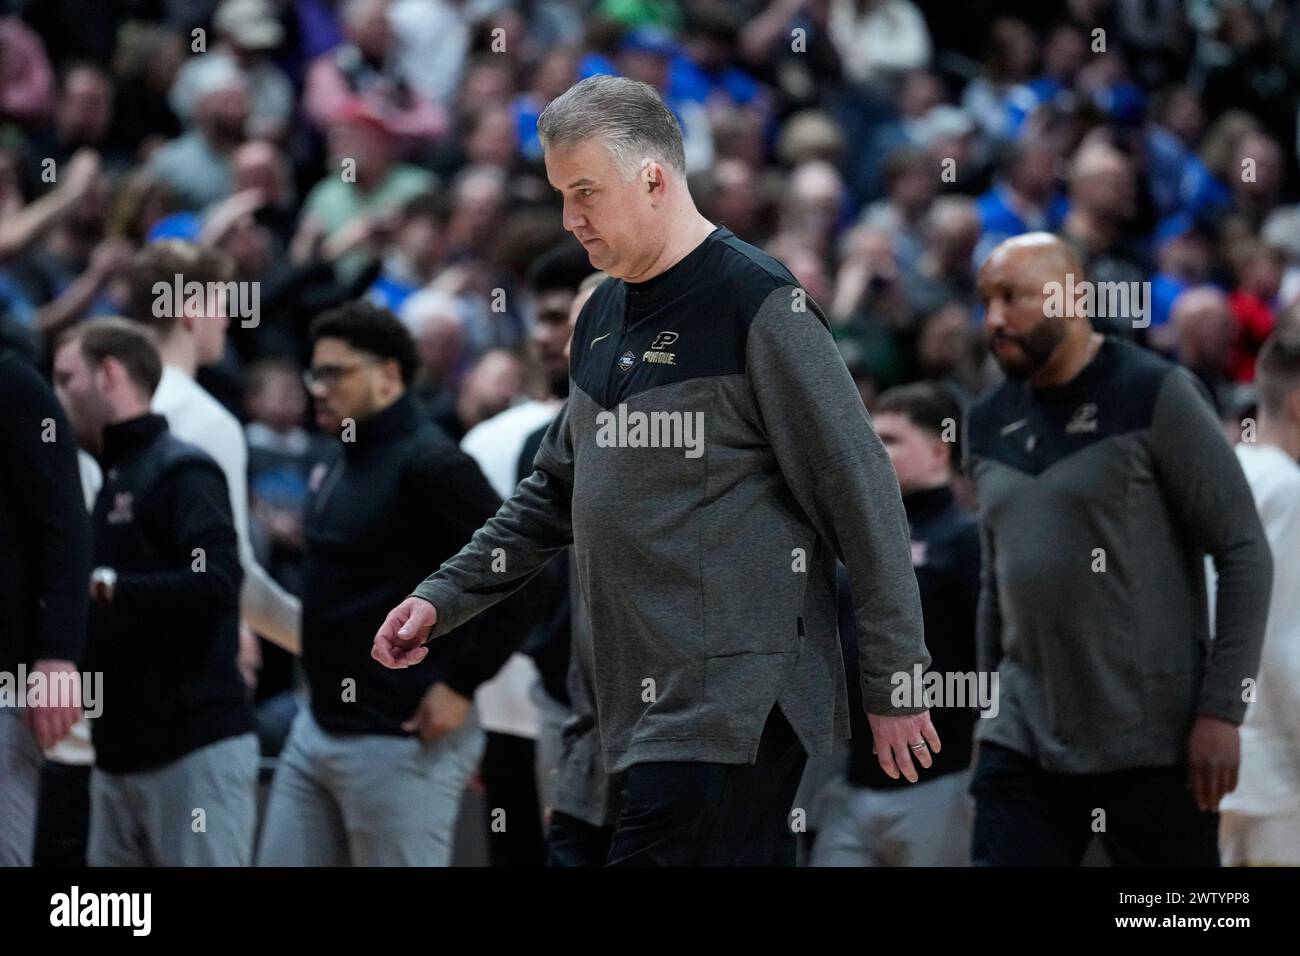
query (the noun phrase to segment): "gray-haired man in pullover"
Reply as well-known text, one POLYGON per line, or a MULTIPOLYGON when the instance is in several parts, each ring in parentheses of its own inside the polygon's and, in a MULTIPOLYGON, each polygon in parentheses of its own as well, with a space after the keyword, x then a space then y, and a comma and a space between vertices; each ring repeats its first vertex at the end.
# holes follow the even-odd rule
POLYGON ((583 243, 594 267, 615 276, 597 288, 578 319, 572 345, 570 397, 543 439, 532 474, 469 543, 391 613, 375 637, 374 657, 390 667, 409 666, 428 653, 424 646, 518 588, 571 542, 592 631, 596 703, 605 771, 628 771, 610 864, 764 864, 793 861, 790 807, 807 754, 828 754, 833 740, 849 735, 845 678, 836 636, 836 558, 847 565, 857 606, 863 698, 883 771, 913 780, 941 745, 924 707, 893 707, 894 675, 928 663, 904 510, 894 473, 829 332, 825 317, 782 264, 699 215, 686 187, 680 129, 651 86, 602 75, 583 81, 552 102, 538 122, 549 180, 563 196, 565 227, 583 243))

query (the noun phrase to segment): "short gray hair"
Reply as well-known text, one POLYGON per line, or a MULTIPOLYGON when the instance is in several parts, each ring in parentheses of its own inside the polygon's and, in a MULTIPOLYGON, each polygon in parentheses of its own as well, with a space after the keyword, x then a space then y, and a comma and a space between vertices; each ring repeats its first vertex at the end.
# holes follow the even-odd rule
POLYGON ((544 148, 570 145, 597 137, 602 140, 618 165, 630 174, 639 160, 647 155, 684 174, 686 167, 681 129, 674 115, 654 87, 642 82, 616 76, 596 75, 580 81, 552 101, 541 113, 537 125, 539 139, 544 148))

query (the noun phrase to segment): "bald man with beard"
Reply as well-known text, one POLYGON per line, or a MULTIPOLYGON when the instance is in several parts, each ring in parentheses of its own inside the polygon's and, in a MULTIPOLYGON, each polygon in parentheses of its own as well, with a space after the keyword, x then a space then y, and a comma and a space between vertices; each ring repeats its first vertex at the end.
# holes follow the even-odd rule
POLYGON ((998 245, 979 271, 977 287, 992 352, 1008 380, 973 406, 968 416, 966 467, 980 506, 983 564, 978 633, 980 669, 1000 672, 1000 702, 995 716, 978 721, 979 752, 971 791, 977 804, 972 854, 977 865, 1078 865, 1094 835, 1100 836, 1114 864, 1216 865, 1219 799, 1236 787, 1239 727, 1259 661, 1273 575, 1270 554, 1245 478, 1202 388, 1191 373, 1125 341, 1097 334, 1081 308, 1050 309, 1053 289, 1083 286, 1084 272, 1074 252, 1055 236, 1034 232, 998 245), (1216 615, 1210 626, 1203 564, 1208 553, 1218 569, 1216 615))

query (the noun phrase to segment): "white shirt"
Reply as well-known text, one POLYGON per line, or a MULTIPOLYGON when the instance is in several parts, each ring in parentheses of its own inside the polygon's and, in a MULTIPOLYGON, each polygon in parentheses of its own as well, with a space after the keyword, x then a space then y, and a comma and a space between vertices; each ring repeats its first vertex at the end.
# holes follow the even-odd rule
POLYGON ((239 557, 245 578, 241 595, 241 615, 253 630, 294 653, 298 653, 301 615, 300 602, 276 583, 256 560, 249 532, 247 481, 247 450, 243 431, 237 419, 189 376, 175 367, 166 365, 152 401, 153 411, 166 417, 170 432, 181 440, 197 446, 213 458, 224 473, 231 498, 231 508, 238 540, 239 557))
POLYGON ((884 0, 860 14, 855 0, 832 0, 828 18, 829 33, 847 76, 858 84, 873 85, 899 75, 906 71, 927 65, 931 56, 931 43, 924 17, 910 0, 884 0))
POLYGON ((1276 446, 1242 442, 1235 449, 1249 483, 1274 560, 1272 592, 1254 702, 1249 705, 1241 730, 1241 759, 1238 787, 1221 801, 1221 810, 1255 816, 1300 814, 1300 466, 1276 446))
MULTIPOLYGON (((559 405, 548 402, 529 401, 513 407, 472 428, 462 440, 461 448, 477 462, 492 488, 505 500, 512 495, 517 484, 519 458, 528 437, 558 414, 559 405)), ((489 731, 536 739, 540 734, 541 715, 529 691, 540 678, 533 660, 525 654, 514 653, 496 676, 476 689, 475 702, 482 726, 489 731)))
POLYGON ((534 431, 550 422, 558 412, 558 404, 551 402, 527 401, 504 411, 470 429, 461 441, 461 448, 477 462, 491 486, 503 500, 512 496, 518 482, 518 465, 525 441, 534 431))
POLYGON ((390 8, 388 17, 394 40, 393 54, 402 74, 419 93, 438 102, 447 102, 454 94, 470 44, 470 28, 467 11, 444 0, 397 0, 390 8))

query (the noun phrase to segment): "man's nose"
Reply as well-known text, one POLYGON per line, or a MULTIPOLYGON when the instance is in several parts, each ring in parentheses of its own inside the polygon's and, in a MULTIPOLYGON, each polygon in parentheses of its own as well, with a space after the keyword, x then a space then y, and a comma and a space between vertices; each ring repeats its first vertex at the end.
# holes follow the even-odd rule
POLYGON ((985 303, 984 329, 987 333, 992 334, 1003 331, 1006 325, 1003 303, 994 299, 985 303))
POLYGON ((569 202, 566 200, 564 208, 563 221, 563 225, 565 229, 571 232, 575 232, 582 223, 584 219, 581 213, 573 209, 569 202))

